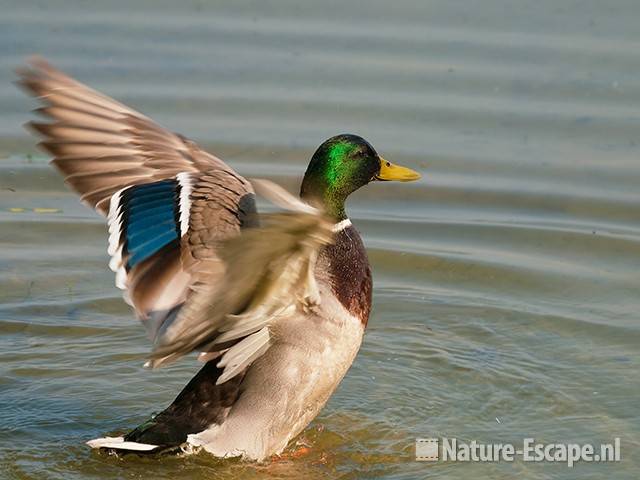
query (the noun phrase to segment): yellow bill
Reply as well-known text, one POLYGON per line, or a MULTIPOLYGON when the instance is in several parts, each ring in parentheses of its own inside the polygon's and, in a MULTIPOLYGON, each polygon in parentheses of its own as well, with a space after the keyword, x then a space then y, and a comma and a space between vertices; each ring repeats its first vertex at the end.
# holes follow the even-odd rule
POLYGON ((394 164, 386 160, 382 157, 379 157, 380 163, 380 171, 374 178, 380 181, 398 181, 405 182, 417 180, 422 177, 419 173, 409 168, 394 164))

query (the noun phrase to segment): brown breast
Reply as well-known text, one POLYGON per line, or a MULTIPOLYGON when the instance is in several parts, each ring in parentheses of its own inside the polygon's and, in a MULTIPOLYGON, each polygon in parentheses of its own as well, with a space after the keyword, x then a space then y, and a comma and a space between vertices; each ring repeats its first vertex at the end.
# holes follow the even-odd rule
POLYGON ((367 254, 359 234, 353 226, 349 226, 336 234, 335 243, 326 247, 322 250, 321 255, 326 262, 320 262, 328 266, 329 279, 334 293, 342 305, 353 315, 360 319, 363 325, 367 324, 371 308, 372 288, 372 279, 367 254))

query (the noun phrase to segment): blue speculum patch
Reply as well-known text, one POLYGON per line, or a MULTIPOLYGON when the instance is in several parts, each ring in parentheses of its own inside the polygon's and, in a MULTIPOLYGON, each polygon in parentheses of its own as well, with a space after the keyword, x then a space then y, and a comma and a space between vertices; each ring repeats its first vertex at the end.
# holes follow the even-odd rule
POLYGON ((128 256, 126 267, 128 271, 137 264, 147 259, 167 245, 180 237, 179 210, 180 186, 176 180, 166 180, 149 184, 131 187, 123 192, 121 200, 121 205, 124 240, 123 254, 128 256))

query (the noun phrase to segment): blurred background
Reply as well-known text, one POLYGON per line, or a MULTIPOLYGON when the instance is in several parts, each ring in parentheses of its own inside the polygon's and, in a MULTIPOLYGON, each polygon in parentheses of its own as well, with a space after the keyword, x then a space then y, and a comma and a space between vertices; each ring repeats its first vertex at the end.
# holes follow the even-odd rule
POLYGON ((640 191, 640 3, 634 0, 541 0, 310 2, 278 1, 4 1, 0 18, 0 469, 1 478, 377 478, 400 479, 431 478, 638 478, 640 437, 640 191), (347 207, 368 248, 374 276, 374 308, 361 353, 334 397, 301 439, 312 449, 304 458, 265 465, 216 460, 204 454, 155 460, 92 453, 82 442, 105 433, 122 433, 168 405, 199 366, 188 360, 156 373, 141 369, 148 340, 113 285, 106 252, 107 238, 103 220, 79 203, 22 128, 35 104, 13 85, 15 68, 37 52, 71 75, 202 144, 244 174, 271 178, 295 192, 312 152, 325 138, 344 131, 363 135, 383 156, 424 173, 417 184, 373 184, 354 195, 347 207), (417 463, 413 459, 415 437, 441 437, 519 444, 525 436, 544 442, 607 443, 621 437, 621 463, 580 463, 571 470, 562 464, 417 463))

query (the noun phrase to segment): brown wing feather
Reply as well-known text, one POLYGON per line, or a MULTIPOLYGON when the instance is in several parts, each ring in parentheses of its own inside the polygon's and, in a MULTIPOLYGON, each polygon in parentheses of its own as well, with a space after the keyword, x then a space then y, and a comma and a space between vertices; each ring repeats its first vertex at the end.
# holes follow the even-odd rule
POLYGON ((226 239, 239 233, 241 227, 253 226, 257 222, 253 191, 250 183, 242 177, 232 172, 222 171, 209 171, 198 176, 194 183, 191 195, 191 206, 189 222, 189 231, 186 240, 189 246, 188 250, 194 258, 200 260, 216 258, 217 242, 226 239))
POLYGON ((179 241, 170 244, 149 258, 127 271, 124 284, 128 292, 128 298, 153 339, 160 328, 168 329, 170 325, 164 324, 165 320, 174 321, 170 314, 174 306, 190 301, 193 294, 204 287, 216 289, 225 269, 218 255, 220 243, 238 235, 241 229, 254 223, 256 212, 252 187, 248 181, 232 172, 224 170, 212 170, 204 172, 187 174, 191 191, 189 197, 189 228, 179 241))
POLYGON ((41 99, 45 106, 36 111, 52 123, 30 122, 29 127, 44 138, 40 146, 54 157, 53 163, 65 176, 66 182, 81 195, 83 200, 104 215, 108 212, 110 197, 118 190, 128 185, 146 183, 172 177, 181 172, 194 172, 212 169, 232 170, 221 160, 199 148, 195 143, 160 126, 146 116, 75 80, 53 67, 40 57, 29 61, 29 67, 18 70, 20 77, 18 84, 31 94, 41 99))
MULTIPOLYGON (((127 289, 125 297, 152 334, 166 322, 170 323, 176 307, 205 285, 210 289, 224 271, 217 255, 217 243, 238 234, 241 227, 251 223, 255 207, 251 185, 223 162, 183 136, 168 131, 147 117, 115 100, 73 79, 38 57, 30 61, 28 67, 19 70, 20 79, 17 83, 45 104, 35 111, 49 122, 40 121, 28 123, 29 128, 44 139, 39 145, 54 157, 52 163, 65 177, 66 183, 81 195, 81 199, 103 215, 109 212, 112 194, 130 186, 177 178, 178 174, 187 174, 192 191, 188 199, 186 216, 189 228, 182 236, 143 261, 128 269, 118 268, 121 262, 112 262, 122 276, 118 283, 127 289)), ((122 236, 117 231, 116 239, 122 236)))

